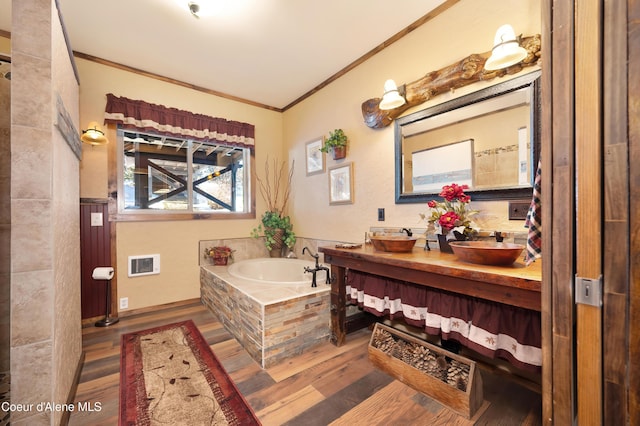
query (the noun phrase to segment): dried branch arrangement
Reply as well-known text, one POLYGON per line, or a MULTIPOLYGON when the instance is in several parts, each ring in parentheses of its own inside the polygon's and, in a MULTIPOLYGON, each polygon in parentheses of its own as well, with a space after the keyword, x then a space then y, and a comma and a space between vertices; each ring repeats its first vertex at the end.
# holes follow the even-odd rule
POLYGON ((286 184, 282 184, 285 174, 286 161, 282 161, 279 165, 275 159, 272 161, 273 165, 273 172, 270 168, 269 159, 265 160, 265 176, 264 180, 256 175, 256 179, 259 185, 260 194, 267 204, 267 210, 273 212, 284 213, 291 193, 291 185, 295 164, 295 159, 292 163, 287 176, 286 184))
POLYGON ((430 376, 438 379, 466 393, 466 390, 469 382, 470 366, 463 363, 457 360, 446 357, 442 354, 434 352, 428 348, 393 335, 384 329, 377 329, 372 338, 371 345, 381 351, 402 361, 408 365, 426 373, 430 376))

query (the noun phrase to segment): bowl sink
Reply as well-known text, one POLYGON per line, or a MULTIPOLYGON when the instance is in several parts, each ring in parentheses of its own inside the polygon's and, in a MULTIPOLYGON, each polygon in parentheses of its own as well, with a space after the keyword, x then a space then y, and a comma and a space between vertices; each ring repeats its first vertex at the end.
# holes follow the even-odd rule
POLYGON ((517 244, 500 242, 484 241, 453 241, 449 243, 454 253, 460 260, 476 264, 491 265, 499 265, 503 266, 513 264, 523 251, 524 246, 517 244))
POLYGON ((417 240, 417 237, 382 235, 370 236, 372 244, 376 250, 391 252, 411 252, 417 240))

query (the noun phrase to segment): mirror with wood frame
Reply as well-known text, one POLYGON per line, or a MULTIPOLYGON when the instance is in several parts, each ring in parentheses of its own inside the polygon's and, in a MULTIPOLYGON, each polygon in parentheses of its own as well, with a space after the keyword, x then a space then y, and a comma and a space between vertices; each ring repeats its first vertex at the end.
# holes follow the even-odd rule
POLYGON ((423 110, 395 119, 395 203, 421 203, 437 198, 442 186, 453 183, 466 184, 470 187, 466 192, 474 200, 531 200, 533 184, 540 150, 539 130, 540 92, 539 84, 540 72, 536 71, 423 110))

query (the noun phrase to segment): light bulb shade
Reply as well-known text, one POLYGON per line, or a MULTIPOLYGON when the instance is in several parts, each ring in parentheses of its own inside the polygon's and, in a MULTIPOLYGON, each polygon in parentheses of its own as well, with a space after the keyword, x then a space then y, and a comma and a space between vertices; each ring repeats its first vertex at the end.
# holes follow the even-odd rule
POLYGON ((396 84, 393 80, 390 79, 385 82, 384 87, 384 93, 381 101, 379 105, 379 110, 388 110, 393 109, 405 104, 406 100, 400 94, 396 84))
POLYGON ((492 54, 489 59, 485 62, 484 68, 491 71, 508 67, 518 63, 527 57, 528 53, 525 49, 520 46, 513 29, 510 25, 506 24, 498 28, 494 40, 494 46, 492 50, 492 54))
POLYGON ((85 143, 93 145, 103 145, 108 143, 108 140, 105 135, 103 131, 98 128, 98 124, 95 122, 91 122, 88 129, 82 131, 81 140, 85 143))

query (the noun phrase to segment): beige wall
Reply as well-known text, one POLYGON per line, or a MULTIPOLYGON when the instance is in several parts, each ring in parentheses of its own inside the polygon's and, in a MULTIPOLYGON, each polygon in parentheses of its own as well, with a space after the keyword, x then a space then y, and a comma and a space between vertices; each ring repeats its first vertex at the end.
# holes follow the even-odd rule
POLYGON ((10 56, 11 50, 11 46, 10 39, 5 38, 0 36, 0 54, 2 54, 6 56, 10 56))
MULTIPOLYGON (((72 120, 77 127, 79 89, 72 70, 54 1, 14 0, 13 5, 12 59, 11 196, 12 221, 11 226, 11 399, 22 404, 45 402, 63 403, 67 401, 82 350, 80 315, 79 230, 79 162, 56 127, 56 99, 59 94, 72 120)), ((59 424, 62 412, 12 412, 11 424, 59 424)))
MULTIPOLYGON (((393 126, 374 131, 364 125, 360 107, 363 101, 381 95, 384 81, 391 77, 400 84, 416 80, 428 72, 448 65, 470 54, 491 50, 495 29, 507 22, 513 25, 517 33, 528 35, 539 33, 541 25, 539 0, 508 1, 496 0, 485 1, 463 0, 435 19, 419 28, 309 98, 282 114, 209 95, 80 59, 76 61, 81 75, 80 123, 85 127, 91 121, 101 121, 108 93, 249 123, 256 125, 256 164, 260 174, 267 155, 285 157, 296 164, 290 209, 296 233, 303 237, 359 242, 369 226, 421 226, 418 213, 427 210, 424 205, 394 205, 393 126), (353 205, 329 206, 327 173, 306 177, 303 144, 336 128, 344 129, 350 140, 348 157, 340 162, 354 162, 355 200, 353 205), (378 207, 385 207, 387 220, 383 223, 377 222, 378 207)), ((199 296, 197 240, 247 237, 259 219, 250 220, 131 223, 117 223, 117 261, 118 297, 129 297, 129 310, 199 296), (161 275, 127 279, 126 260, 129 255, 161 254, 161 275)), ((106 148, 84 146, 81 167, 81 198, 105 198, 107 190, 107 163, 106 148)), ((507 221, 507 204, 503 202, 473 203, 482 212, 477 218, 483 228, 523 232, 523 221, 507 221)), ((450 99, 500 81, 496 80, 483 84, 475 84, 429 102, 408 112, 450 99)), ((264 211, 264 201, 257 196, 257 217, 264 211)), ((337 163, 328 157, 329 168, 337 163)))
MULTIPOLYGON (((384 80, 392 78, 399 84, 415 81, 427 73, 451 64, 472 53, 481 53, 491 49, 496 28, 505 23, 513 25, 517 33, 531 35, 541 32, 540 4, 538 0, 511 1, 495 0, 485 1, 463 0, 442 14, 414 31, 305 101, 284 113, 285 123, 284 143, 289 155, 303 165, 304 143, 335 128, 342 128, 349 137, 348 157, 339 162, 354 162, 355 188, 355 200, 353 205, 329 206, 327 173, 306 177, 302 167, 297 170, 293 206, 295 230, 306 237, 355 241, 362 240, 364 231, 371 226, 420 226, 418 213, 427 211, 425 205, 394 205, 394 142, 393 125, 380 130, 373 130, 364 125, 360 105, 367 99, 382 96, 384 80), (377 222, 377 210, 381 207, 386 209, 386 222, 377 222)), ((524 231, 523 221, 508 221, 507 202, 480 202, 471 204, 482 211, 477 220, 483 228, 517 231, 524 231)), ((486 84, 473 84, 409 110, 407 114, 502 81, 497 79, 486 84)), ((328 167, 337 163, 328 157, 328 167)))
MULTIPOLYGON (((252 220, 203 220, 164 222, 117 222, 117 270, 118 298, 127 296, 129 304, 128 310, 199 297, 198 241, 224 238, 249 237, 251 229, 258 224, 259 216, 265 209, 264 203, 258 194, 256 198, 258 219, 252 220), (127 278, 127 259, 129 255, 161 254, 161 273, 157 275, 127 278)), ((264 176, 264 163, 267 157, 284 159, 282 148, 282 114, 268 110, 225 99, 85 60, 78 59, 77 63, 81 79, 80 96, 80 123, 85 126, 92 121, 102 122, 108 93, 227 119, 255 124, 256 154, 256 167, 260 175, 264 176)), ((81 168, 81 198, 107 198, 107 146, 95 147, 84 144, 81 168)))

